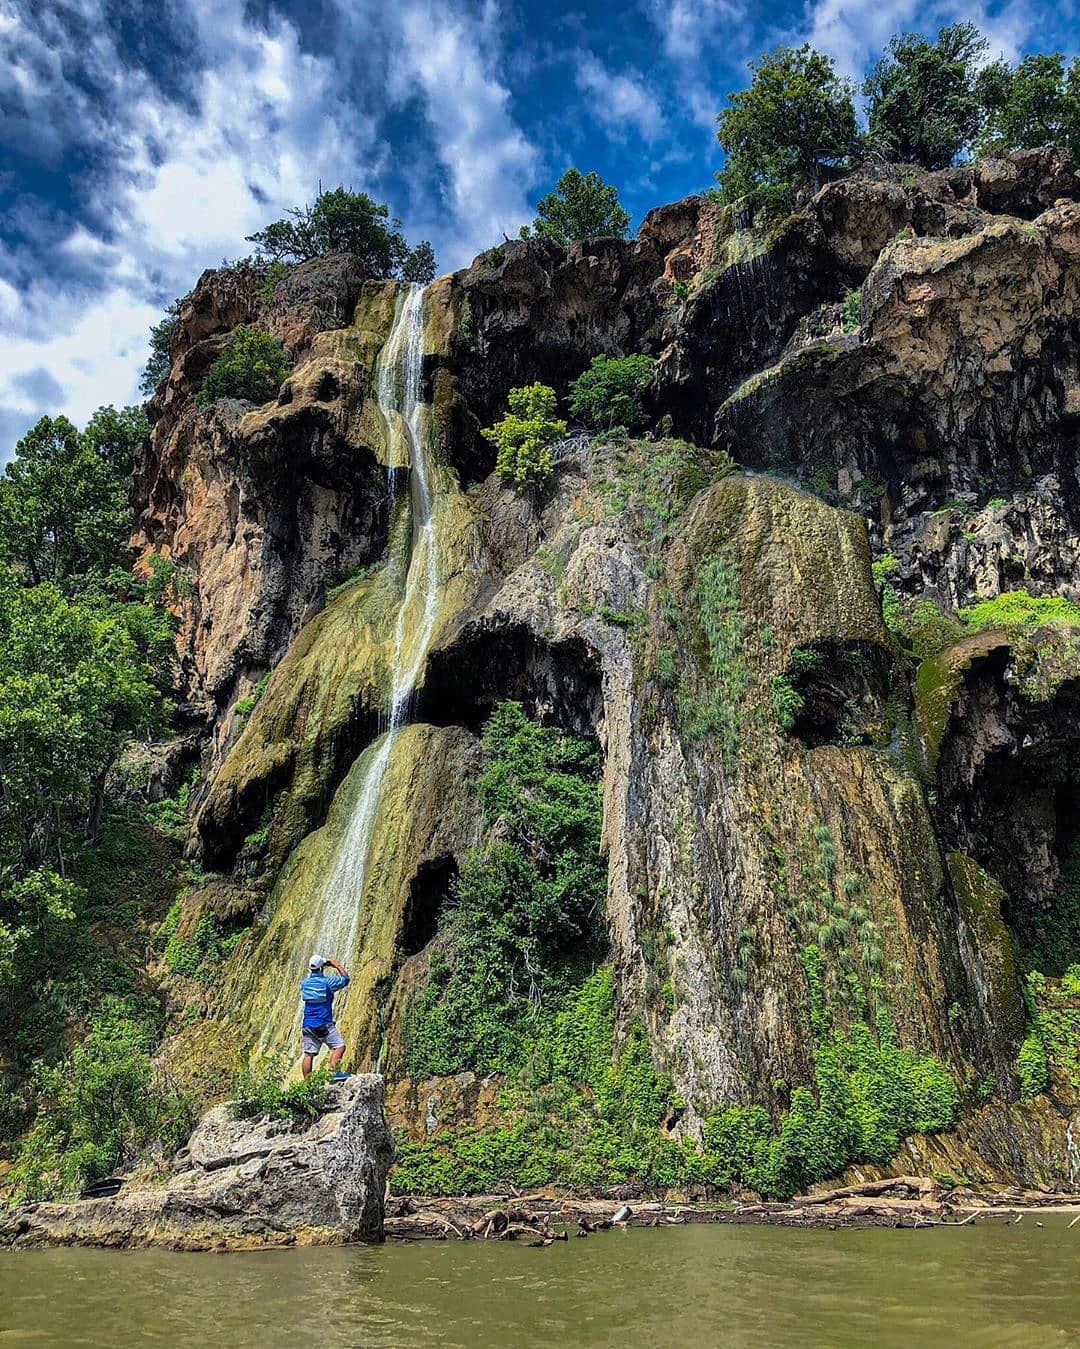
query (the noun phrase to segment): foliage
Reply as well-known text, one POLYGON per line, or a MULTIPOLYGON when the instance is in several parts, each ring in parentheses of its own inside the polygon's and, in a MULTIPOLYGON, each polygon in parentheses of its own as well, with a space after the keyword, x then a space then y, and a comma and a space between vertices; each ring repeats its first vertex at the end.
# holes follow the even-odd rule
POLYGON ((726 162, 717 177, 724 199, 730 202, 752 193, 760 196, 769 207, 789 204, 794 192, 802 186, 820 187, 828 170, 848 164, 856 144, 857 132, 852 86, 837 76, 831 58, 805 44, 798 48, 780 47, 750 64, 753 76, 750 88, 728 95, 729 107, 719 114, 717 137, 726 154, 726 162))
POLYGON ((1025 1038, 1020 1049, 1017 1062, 1017 1073, 1020 1081, 1021 1099, 1026 1101, 1031 1100, 1046 1090, 1049 1084, 1049 1071, 1046 1051, 1041 1038, 1036 1032, 1030 1032, 1025 1038))
POLYGON ((894 36, 862 88, 867 98, 870 140, 881 146, 892 159, 905 163, 918 163, 931 170, 950 166, 976 133, 981 117, 979 96, 975 85, 978 62, 988 45, 975 26, 968 22, 960 22, 941 28, 935 43, 915 32, 894 36))
POLYGON ((1046 625, 1071 626, 1080 625, 1080 606, 1062 596, 1032 596, 1025 589, 1005 592, 968 608, 959 611, 959 617, 970 631, 977 631, 1015 627, 1034 627, 1046 625))
POLYGON ((220 965, 231 951, 242 934, 238 931, 229 933, 216 916, 209 912, 202 913, 192 929, 183 935, 179 930, 184 901, 176 900, 159 930, 159 940, 165 938, 164 961, 173 972, 206 984, 211 983, 220 965))
POLYGON ((240 326, 231 336, 227 346, 210 367, 202 388, 196 398, 197 405, 204 408, 219 398, 235 398, 261 404, 276 396, 289 371, 289 366, 280 340, 255 328, 240 326))
POLYGON ((105 580, 123 561, 129 522, 126 485, 135 453, 147 435, 147 423, 139 409, 100 408, 81 433, 66 417, 42 417, 20 440, 0 482, 0 561, 15 565, 31 584, 49 580, 70 589, 105 580))
POLYGON ((421 241, 406 257, 401 269, 401 279, 407 282, 425 285, 434 279, 436 272, 436 260, 432 245, 427 241, 421 241))
POLYGON ((699 569, 694 583, 697 617, 705 648, 701 665, 706 677, 704 691, 694 695, 684 694, 680 702, 680 714, 687 733, 692 739, 715 737, 726 762, 733 763, 738 750, 744 696, 749 688, 751 675, 743 657, 747 628, 741 610, 739 568, 726 551, 721 551, 705 559, 699 569))
POLYGON ((597 952, 595 924, 603 903, 606 873, 600 849, 601 808, 596 745, 528 720, 519 703, 504 703, 493 714, 484 732, 486 766, 478 791, 490 834, 487 845, 469 854, 454 887, 444 941, 432 958, 429 985, 408 1010, 406 1037, 408 1070, 419 1076, 470 1069, 507 1072, 518 1065, 526 1032, 597 952))
POLYGON ((620 205, 617 188, 604 182, 597 172, 581 173, 577 168, 568 168, 559 179, 553 191, 539 201, 531 232, 528 226, 522 226, 519 237, 528 238, 531 233, 567 247, 574 240, 602 237, 625 238, 629 230, 630 214, 620 205))
POLYGON ((570 413, 598 430, 610 430, 618 425, 632 432, 641 429, 648 421, 646 401, 655 381, 655 361, 646 355, 633 355, 621 358, 602 356, 593 357, 589 368, 571 383, 570 413))
POLYGON ((844 299, 842 317, 842 327, 844 332, 851 332, 858 329, 861 322, 862 292, 860 288, 848 291, 844 299))
POLYGON ((265 1056, 241 1069, 234 1079, 230 1112, 237 1119, 265 1117, 291 1119, 296 1122, 314 1119, 320 1114, 326 1102, 330 1077, 329 1065, 325 1065, 313 1071, 309 1077, 283 1087, 281 1081, 286 1068, 282 1056, 265 1056))
POLYGON ((296 264, 282 261, 276 259, 266 267, 261 294, 264 305, 270 305, 278 287, 293 271, 296 264))
POLYGON ((1080 158, 1080 57, 1067 64, 1061 52, 1050 54, 1029 54, 1012 67, 1004 59, 984 67, 976 77, 977 95, 986 114, 976 145, 980 154, 1001 154, 1012 150, 1036 148, 1046 145, 1067 146, 1076 158, 1080 158))
POLYGON ((255 244, 260 254, 276 262, 299 262, 332 253, 350 253, 358 259, 367 275, 377 280, 398 276, 408 280, 427 281, 434 275, 434 255, 430 244, 424 241, 411 252, 401 231, 401 221, 391 218, 387 204, 376 202, 365 193, 354 193, 342 186, 320 191, 312 204, 288 210, 287 218, 273 222, 247 239, 255 244))
POLYGON ((189 781, 180 784, 175 795, 148 803, 144 808, 144 816, 151 825, 165 833, 182 834, 186 829, 192 796, 192 786, 189 781))
POLYGON ((172 360, 171 351, 173 343, 180 330, 180 314, 187 297, 175 299, 167 308, 162 318, 151 327, 149 341, 150 353, 140 379, 140 392, 148 398, 153 396, 159 386, 170 372, 172 360))
POLYGON ((541 482, 549 476, 553 466, 551 446, 566 433, 566 422, 555 417, 556 397, 554 390, 542 384, 535 384, 511 389, 508 400, 511 411, 494 426, 483 431, 483 435, 494 442, 497 448, 497 471, 506 479, 520 487, 533 482, 541 482))
POLYGON ((23 1199, 40 1199, 72 1195, 88 1182, 154 1156, 163 1163, 188 1134, 191 1121, 190 1105, 183 1095, 156 1071, 149 1054, 161 1030, 153 1008, 137 999, 108 996, 102 1000, 90 1030, 65 1064, 57 1067, 36 1066, 36 1084, 41 1103, 35 1122, 21 1145, 11 1176, 17 1196, 23 1199))

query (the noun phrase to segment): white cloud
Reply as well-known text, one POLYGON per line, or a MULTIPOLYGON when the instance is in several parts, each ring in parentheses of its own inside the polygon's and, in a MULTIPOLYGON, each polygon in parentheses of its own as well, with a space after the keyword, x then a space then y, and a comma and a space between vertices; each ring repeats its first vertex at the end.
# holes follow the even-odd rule
POLYGON ((445 196, 451 224, 442 241, 442 266, 462 266, 483 247, 499 240, 503 231, 511 235, 532 215, 527 192, 539 170, 539 154, 517 125, 510 108, 510 92, 496 75, 495 11, 489 8, 476 20, 446 4, 422 3, 407 6, 400 14, 402 43, 400 76, 405 88, 421 95, 437 157, 446 170, 445 196))
POLYGON ((633 128, 644 142, 653 142, 664 130, 664 119, 658 100, 637 72, 612 73, 592 53, 582 53, 578 58, 575 78, 579 89, 588 96, 593 114, 615 137, 624 137, 627 127, 633 128))
POLYGON ((16 138, 44 163, 58 164, 72 145, 90 147, 104 167, 78 186, 89 197, 46 259, 42 242, 0 244, 0 425, 7 428, 47 412, 62 412, 81 421, 100 403, 133 400, 150 328, 167 301, 186 291, 204 268, 247 251, 244 237, 312 194, 319 181, 379 193, 385 171, 394 167, 416 196, 407 232, 422 218, 445 266, 457 266, 530 216, 528 196, 540 158, 511 115, 509 90, 498 76, 497 9, 470 13, 450 0, 416 0, 395 11, 369 0, 339 0, 339 30, 323 56, 303 49, 297 28, 281 16, 257 23, 242 0, 183 0, 171 11, 194 50, 184 102, 167 99, 147 74, 123 58, 102 22, 98 0, 61 0, 44 14, 34 0, 0 0, 0 136, 16 138), (381 134, 384 117, 419 100, 443 177, 433 198, 429 183, 393 164, 381 134), (63 390, 62 407, 34 404, 41 368, 52 373, 63 390))

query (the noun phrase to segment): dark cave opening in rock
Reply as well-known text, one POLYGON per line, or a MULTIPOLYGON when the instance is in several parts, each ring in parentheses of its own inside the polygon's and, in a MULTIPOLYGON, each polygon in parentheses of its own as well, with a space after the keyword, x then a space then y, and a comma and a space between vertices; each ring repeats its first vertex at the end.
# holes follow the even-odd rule
POLYGON ((1023 966, 1057 976, 1080 959, 1080 682, 1066 680, 1045 701, 1029 697, 1005 679, 1008 649, 1002 648, 972 666, 966 674, 939 760, 939 778, 942 806, 953 842, 1000 882, 1005 891, 1001 914, 1016 942, 1023 966))
POLYGON ((420 864, 410 883, 409 892, 398 935, 398 948, 402 957, 411 957, 423 950, 435 936, 440 918, 450 894, 452 885, 458 874, 458 862, 451 853, 443 853, 420 864))
POLYGON ((451 644, 431 653, 417 708, 417 718, 437 724, 459 724, 478 732, 499 702, 520 701, 528 714, 545 724, 557 725, 580 735, 594 735, 602 714, 602 698, 599 667, 595 657, 580 638, 573 637, 558 641, 538 637, 527 625, 511 623, 493 625, 478 623, 467 626, 451 644))
POLYGON ((883 648, 867 642, 820 642, 797 648, 793 652, 779 688, 780 698, 790 689, 791 733, 808 747, 828 745, 863 745, 883 742, 888 735, 885 705, 889 692, 890 660, 883 648))

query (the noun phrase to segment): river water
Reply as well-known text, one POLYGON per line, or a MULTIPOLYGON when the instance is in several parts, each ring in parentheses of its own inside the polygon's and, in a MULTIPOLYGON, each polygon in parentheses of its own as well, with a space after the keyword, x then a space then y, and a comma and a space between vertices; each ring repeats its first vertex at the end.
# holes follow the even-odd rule
POLYGON ((540 1250, 498 1243, 427 1243, 230 1255, 65 1250, 0 1254, 0 1345, 115 1346, 395 1346, 496 1346, 500 1349, 561 1345, 646 1346, 897 1346, 1078 1346, 1080 1336, 1080 1224, 1069 1232, 1066 1217, 1049 1215, 1040 1229, 1029 1214, 1019 1226, 990 1225, 931 1231, 813 1231, 723 1226, 614 1231, 540 1250))

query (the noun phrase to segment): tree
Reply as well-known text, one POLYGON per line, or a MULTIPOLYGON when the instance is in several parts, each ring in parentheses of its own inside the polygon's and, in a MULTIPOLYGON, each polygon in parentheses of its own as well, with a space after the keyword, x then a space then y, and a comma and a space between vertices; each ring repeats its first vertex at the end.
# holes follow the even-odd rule
POLYGON ((918 163, 929 169, 947 168, 970 143, 980 124, 980 103, 976 88, 976 64, 988 44, 971 22, 959 22, 940 29, 935 43, 914 32, 893 37, 862 89, 868 100, 869 133, 872 141, 880 145, 891 158, 906 163, 918 163))
POLYGON ((566 431, 566 421, 555 418, 556 396, 553 389, 538 383, 529 386, 514 388, 509 393, 510 412, 495 425, 482 433, 497 445, 497 470, 505 478, 520 486, 545 479, 551 472, 553 465, 551 447, 566 431))
POLYGON ((570 386, 571 397, 570 412, 596 429, 607 430, 619 425, 631 431, 639 429, 647 423, 646 399, 655 377, 655 360, 640 354, 616 359, 601 355, 593 358, 589 367, 570 386))
POLYGON ((524 225, 519 234, 524 239, 534 234, 565 246, 575 240, 602 237, 626 238, 631 218, 619 201, 617 188, 607 183, 594 171, 583 175, 577 168, 569 168, 559 179, 554 190, 537 203, 537 216, 531 229, 524 225))
POLYGON ((1014 68, 1004 61, 995 62, 980 71, 976 81, 976 91, 985 115, 985 121, 977 141, 977 148, 980 154, 1006 153, 1011 150, 1037 148, 1045 145, 1066 146, 1080 159, 1080 59, 1076 59, 1067 67, 1063 53, 1026 55, 1014 68))
POLYGON ((0 560, 21 568, 30 584, 51 580, 69 590, 86 584, 92 576, 100 578, 123 561, 130 516, 125 487, 134 443, 144 435, 140 414, 101 408, 82 434, 66 417, 42 417, 20 440, 0 482, 0 560))
POLYGON ((211 366, 195 402, 204 408, 217 399, 230 397, 261 404, 276 396, 289 371, 289 366, 280 340, 258 329, 241 326, 231 335, 228 344, 211 366))
POLYGON ((300 262, 331 253, 350 253, 357 257, 367 275, 378 280, 402 275, 405 265, 421 272, 429 262, 434 275, 434 254, 426 240, 411 252, 402 233, 400 220, 391 218, 387 204, 376 202, 365 193, 354 193, 340 185, 335 189, 321 190, 312 204, 288 210, 288 218, 275 221, 248 238, 267 259, 282 262, 300 262))
POLYGON ((180 312, 185 301, 178 297, 167 308, 161 320, 150 328, 150 353, 141 377, 140 392, 149 398, 154 394, 161 383, 169 374, 171 367, 171 348, 180 326, 180 312))
POLYGON ((796 49, 783 46, 749 64, 754 76, 749 88, 727 96, 731 105, 719 114, 717 137, 728 158, 717 177, 726 200, 731 201, 755 192, 772 206, 787 205, 797 188, 808 185, 817 191, 828 168, 847 164, 858 139, 852 85, 837 76, 831 59, 806 44, 796 49))
POLYGON ((436 275, 436 264, 434 251, 429 241, 421 241, 407 256, 402 266, 401 276, 404 281, 427 285, 436 275))

